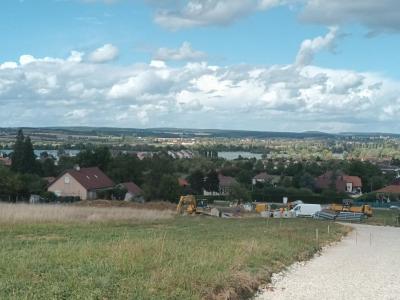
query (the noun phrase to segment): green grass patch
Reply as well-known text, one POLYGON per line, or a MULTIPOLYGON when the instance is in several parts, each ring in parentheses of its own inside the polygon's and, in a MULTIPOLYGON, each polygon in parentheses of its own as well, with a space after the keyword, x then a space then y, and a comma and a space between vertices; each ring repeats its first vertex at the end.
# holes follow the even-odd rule
POLYGON ((2 224, 0 230, 0 299, 205 299, 211 299, 217 296, 228 296, 232 299, 249 297, 261 283, 266 282, 271 274, 280 270, 296 261, 310 258, 324 244, 339 240, 348 229, 336 224, 305 219, 291 219, 287 220, 250 218, 246 219, 223 219, 204 217, 180 217, 149 224, 109 223, 70 224, 2 224), (319 230, 319 246, 316 242, 315 229, 319 230), (331 227, 328 235, 328 223, 331 227))
POLYGON ((400 210, 388 210, 374 209, 373 213, 373 217, 369 218, 365 221, 365 223, 370 225, 389 226, 394 226, 399 227, 400 225, 400 221, 399 217, 400 213, 400 210))

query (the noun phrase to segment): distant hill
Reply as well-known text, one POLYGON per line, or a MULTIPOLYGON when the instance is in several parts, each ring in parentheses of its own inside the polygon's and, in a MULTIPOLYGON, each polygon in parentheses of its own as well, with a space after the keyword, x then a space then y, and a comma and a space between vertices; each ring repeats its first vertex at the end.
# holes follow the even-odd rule
MULTIPOLYGON (((296 132, 253 131, 241 130, 204 129, 170 128, 149 128, 145 129, 131 128, 96 127, 41 127, 37 128, 29 127, 24 127, 23 129, 26 134, 37 134, 38 132, 46 134, 56 134, 101 136, 114 135, 112 136, 132 135, 146 137, 172 138, 177 137, 198 137, 233 138, 254 138, 258 139, 269 138, 306 139, 316 138, 321 139, 329 138, 352 137, 366 138, 375 137, 400 137, 400 134, 386 133, 365 133, 345 132, 334 134, 316 131, 296 132)), ((17 128, 0 128, 0 132, 7 133, 17 132, 17 128)))

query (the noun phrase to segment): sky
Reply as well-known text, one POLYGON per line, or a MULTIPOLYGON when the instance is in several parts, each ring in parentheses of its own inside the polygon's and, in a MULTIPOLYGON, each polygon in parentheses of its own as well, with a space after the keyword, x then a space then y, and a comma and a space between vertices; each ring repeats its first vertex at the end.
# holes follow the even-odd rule
POLYGON ((274 131, 377 132, 400 133, 400 1, 393 0, 129 0, 0 0, 0 127, 39 126, 98 126, 144 128, 164 127, 229 129, 274 131))

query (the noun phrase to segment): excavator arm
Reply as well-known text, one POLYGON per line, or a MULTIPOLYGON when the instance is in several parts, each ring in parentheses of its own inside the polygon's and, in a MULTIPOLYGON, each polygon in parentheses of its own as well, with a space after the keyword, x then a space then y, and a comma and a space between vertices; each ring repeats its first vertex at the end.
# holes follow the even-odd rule
POLYGON ((188 195, 186 196, 182 196, 181 195, 180 200, 177 206, 177 213, 180 214, 184 213, 186 207, 186 213, 191 214, 197 213, 196 212, 197 206, 197 202, 195 197, 192 195, 188 195))

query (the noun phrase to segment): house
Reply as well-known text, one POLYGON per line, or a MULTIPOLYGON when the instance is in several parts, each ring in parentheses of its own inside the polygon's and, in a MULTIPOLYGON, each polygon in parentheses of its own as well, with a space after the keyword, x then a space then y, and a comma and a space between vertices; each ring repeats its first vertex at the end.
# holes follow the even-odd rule
POLYGON ((265 172, 263 172, 258 174, 252 178, 252 184, 255 185, 258 183, 269 183, 275 186, 280 182, 281 178, 281 176, 277 175, 270 175, 265 172))
POLYGON ((128 191, 127 192, 125 196, 125 201, 129 201, 144 202, 143 194, 143 190, 137 185, 133 182, 124 182, 126 183, 121 183, 119 186, 126 189, 128 191))
POLYGON ((396 184, 392 184, 376 191, 375 191, 376 193, 387 194, 399 194, 400 196, 400 185, 396 184))
POLYGON ((73 169, 66 170, 48 186, 48 191, 52 192, 61 197, 80 197, 81 200, 90 200, 97 199, 97 192, 105 190, 115 187, 113 181, 97 167, 85 168, 79 168, 78 166, 73 169))
POLYGON ((229 176, 225 176, 221 174, 218 175, 219 183, 219 190, 218 192, 208 191, 204 190, 204 195, 216 195, 225 196, 230 194, 231 190, 233 185, 237 184, 237 180, 236 182, 235 178, 229 176))
POLYGON ((336 173, 329 171, 324 174, 316 178, 316 187, 320 189, 324 189, 333 188, 338 192, 345 192, 345 193, 361 195, 362 193, 362 181, 360 177, 356 176, 352 176, 346 175, 341 172, 336 173))

